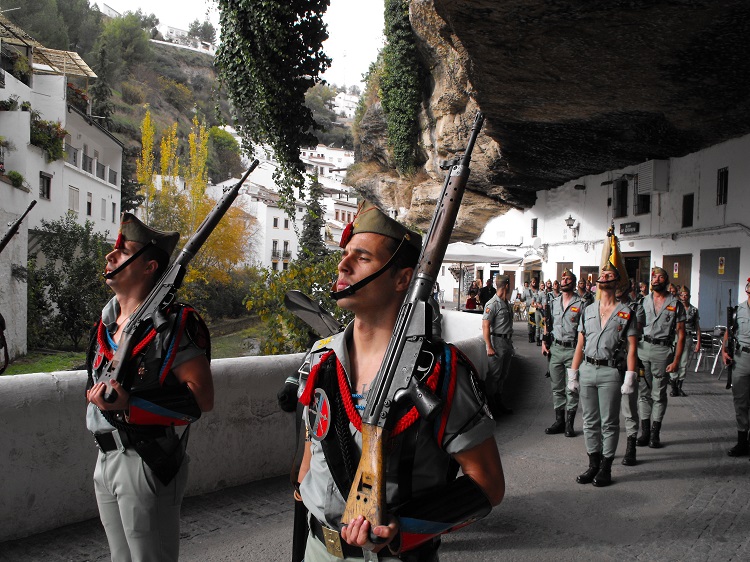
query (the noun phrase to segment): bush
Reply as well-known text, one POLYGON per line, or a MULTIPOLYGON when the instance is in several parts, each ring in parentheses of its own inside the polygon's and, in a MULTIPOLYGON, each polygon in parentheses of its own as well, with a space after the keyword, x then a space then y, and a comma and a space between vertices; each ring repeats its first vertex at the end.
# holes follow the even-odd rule
POLYGON ((122 98, 124 102, 130 105, 139 105, 143 103, 145 99, 145 96, 142 88, 128 82, 124 82, 121 86, 122 98))
POLYGON ((52 162, 63 157, 64 151, 64 138, 69 134, 62 126, 60 122, 47 121, 37 118, 32 111, 32 119, 30 125, 30 140, 31 144, 40 147, 46 154, 48 161, 52 162))
POLYGON ((180 84, 168 78, 160 77, 159 80, 161 91, 169 103, 179 110, 186 110, 191 108, 193 104, 193 95, 189 88, 183 84, 180 84))
POLYGON ((11 180, 11 184, 15 187, 21 187, 23 183, 24 179, 23 175, 16 171, 9 171, 6 176, 11 180))

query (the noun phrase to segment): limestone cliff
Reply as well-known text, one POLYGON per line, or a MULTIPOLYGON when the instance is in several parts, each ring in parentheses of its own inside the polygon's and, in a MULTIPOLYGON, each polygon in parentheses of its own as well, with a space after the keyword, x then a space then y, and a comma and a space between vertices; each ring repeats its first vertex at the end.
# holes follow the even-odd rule
POLYGON ((389 163, 382 109, 376 104, 370 107, 361 126, 368 131, 359 150, 363 160, 376 163, 351 178, 359 190, 383 206, 399 209, 400 218, 424 228, 428 225, 444 176, 438 164, 462 152, 475 111, 480 107, 488 119, 475 148, 467 196, 457 224, 455 239, 474 240, 490 217, 500 215, 511 206, 527 207, 534 203, 536 190, 553 188, 573 178, 655 158, 680 156, 750 132, 750 7, 746 0, 709 2, 694 0, 631 0, 627 2, 585 3, 568 0, 411 0, 410 17, 424 67, 429 73, 420 120, 424 170, 413 179, 398 178, 389 163))

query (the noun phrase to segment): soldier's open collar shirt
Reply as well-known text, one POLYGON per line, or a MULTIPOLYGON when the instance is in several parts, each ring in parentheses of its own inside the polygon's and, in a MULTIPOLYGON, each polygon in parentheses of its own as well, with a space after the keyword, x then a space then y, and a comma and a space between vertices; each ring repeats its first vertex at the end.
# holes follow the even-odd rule
POLYGON ((676 326, 678 322, 685 322, 686 316, 684 307, 675 296, 668 293, 664 300, 661 310, 657 313, 655 309, 653 291, 641 301, 638 308, 637 318, 643 329, 643 335, 653 338, 667 340, 673 338, 676 332, 676 326))
POLYGON ((555 340, 567 342, 575 342, 577 335, 578 327, 581 315, 586 305, 585 301, 574 292, 566 307, 563 300, 564 294, 554 298, 551 302, 552 324, 552 333, 555 340))
MULTIPOLYGON (((466 369, 460 363, 456 375, 456 388, 443 439, 443 449, 436 444, 435 433, 429 428, 423 428, 418 431, 412 473, 413 496, 445 483, 448 454, 453 454, 473 448, 494 435, 495 423, 489 416, 466 369)), ((341 519, 346 503, 329 470, 322 446, 317 440, 311 440, 310 445, 311 454, 310 467, 299 488, 305 505, 312 515, 331 528, 340 529, 342 523, 341 519)), ((347 344, 351 339, 353 331, 353 322, 345 330, 336 335, 317 342, 308 355, 313 367, 327 350, 333 350, 343 367, 350 382, 350 363, 347 344)), ((393 506, 398 497, 397 473, 398 455, 388 457, 386 495, 388 506, 393 506)), ((361 451, 361 433, 349 422, 349 428, 357 446, 361 451)), ((365 404, 365 400, 360 400, 359 404, 365 404)))
POLYGON ((579 324, 579 331, 585 335, 584 355, 593 359, 608 360, 613 360, 620 345, 620 341, 630 336, 637 336, 638 332, 635 320, 632 316, 632 311, 628 305, 618 302, 614 308, 609 318, 600 322, 600 301, 596 301, 585 308, 579 324))
POLYGON ((506 301, 495 294, 487 303, 484 308, 482 319, 490 322, 490 332, 493 334, 503 334, 512 335, 513 331, 513 313, 512 306, 506 301))
POLYGON ((750 346, 750 306, 747 301, 738 304, 737 311, 737 330, 736 339, 740 346, 750 346))

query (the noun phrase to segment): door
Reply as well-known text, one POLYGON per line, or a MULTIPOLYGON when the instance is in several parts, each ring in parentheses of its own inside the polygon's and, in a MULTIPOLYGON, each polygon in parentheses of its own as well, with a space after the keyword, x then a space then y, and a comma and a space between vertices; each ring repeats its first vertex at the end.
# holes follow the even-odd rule
POLYGON ((573 271, 573 262, 557 262, 557 273, 556 280, 560 281, 561 280, 563 271, 567 268, 571 271, 573 271))
POLYGON ((735 305, 741 300, 737 292, 739 281, 739 270, 740 248, 727 248, 715 250, 701 250, 700 255, 698 307, 700 315, 701 329, 709 329, 718 325, 726 326, 726 307, 735 305), (730 289, 732 293, 730 302, 729 295, 730 289))
POLYGON ((623 252, 623 257, 629 277, 634 280, 636 284, 642 282, 649 286, 650 286, 650 277, 651 273, 650 268, 650 252, 623 252))
POLYGON ((692 254, 682 254, 680 255, 664 255, 662 266, 670 276, 672 282, 678 287, 685 285, 689 286, 692 272, 692 254))
POLYGON ((582 280, 586 281, 589 285, 596 282, 597 277, 598 279, 599 267, 597 266, 580 266, 580 274, 577 280, 582 280))

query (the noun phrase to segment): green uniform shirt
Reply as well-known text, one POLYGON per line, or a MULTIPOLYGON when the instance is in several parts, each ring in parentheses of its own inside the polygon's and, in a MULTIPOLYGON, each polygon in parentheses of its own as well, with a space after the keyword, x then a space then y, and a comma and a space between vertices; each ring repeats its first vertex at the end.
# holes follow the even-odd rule
POLYGON ((586 338, 584 350, 584 355, 593 359, 608 360, 614 359, 621 340, 625 340, 629 336, 637 336, 637 327, 633 318, 631 309, 627 304, 617 303, 612 312, 610 318, 600 323, 600 302, 596 301, 585 308, 579 324, 579 330, 586 338))
POLYGON ((481 319, 490 321, 490 330, 491 334, 505 334, 512 335, 513 331, 513 313, 512 306, 506 301, 502 299, 496 294, 493 298, 489 300, 484 308, 484 312, 481 319))
POLYGON ((684 306, 672 295, 668 294, 661 309, 658 314, 656 314, 652 292, 639 303, 637 319, 643 328, 643 335, 662 340, 673 340, 676 332, 676 326, 678 322, 685 322, 686 318, 684 306))
POLYGON ((552 324, 552 333, 555 340, 567 342, 575 342, 580 318, 585 307, 584 299, 573 293, 568 305, 564 307, 563 300, 564 295, 554 298, 551 302, 552 324))

